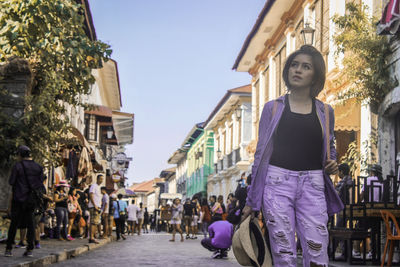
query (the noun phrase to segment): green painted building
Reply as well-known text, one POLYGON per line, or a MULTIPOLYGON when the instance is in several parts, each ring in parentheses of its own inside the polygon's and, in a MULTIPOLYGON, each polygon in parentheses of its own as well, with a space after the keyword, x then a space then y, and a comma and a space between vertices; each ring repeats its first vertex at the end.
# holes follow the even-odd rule
POLYGON ((198 123, 195 127, 191 132, 196 134, 190 135, 191 139, 187 143, 190 147, 187 153, 187 166, 186 197, 191 197, 198 193, 202 193, 203 197, 207 197, 207 177, 214 172, 214 136, 212 131, 205 131, 203 127, 205 123, 198 123))

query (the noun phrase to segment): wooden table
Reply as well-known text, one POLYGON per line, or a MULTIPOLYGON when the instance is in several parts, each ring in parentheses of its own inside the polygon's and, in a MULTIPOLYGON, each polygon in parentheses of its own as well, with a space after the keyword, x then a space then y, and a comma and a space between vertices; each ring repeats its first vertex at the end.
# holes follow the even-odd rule
POLYGON ((383 220, 380 211, 385 210, 391 212, 396 218, 400 218, 400 207, 392 203, 365 203, 367 204, 361 203, 360 204, 346 205, 346 217, 355 220, 366 219, 366 221, 370 226, 372 230, 371 232, 372 246, 373 254, 375 254, 371 262, 380 264, 381 258, 381 235, 380 224, 383 220), (350 211, 351 207, 352 205, 352 217, 350 211))

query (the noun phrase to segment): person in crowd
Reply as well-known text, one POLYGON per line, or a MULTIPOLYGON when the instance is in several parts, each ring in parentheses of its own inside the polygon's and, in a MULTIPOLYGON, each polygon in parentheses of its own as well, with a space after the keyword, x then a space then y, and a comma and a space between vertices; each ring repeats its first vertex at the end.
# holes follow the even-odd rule
POLYGON ((144 212, 143 225, 142 229, 143 227, 143 233, 149 233, 148 230, 149 218, 149 214, 147 210, 147 207, 145 207, 144 212))
POLYGON ((334 110, 315 98, 323 88, 325 81, 325 65, 323 57, 319 51, 310 45, 304 45, 290 55, 284 65, 282 76, 288 90, 287 94, 265 104, 260 120, 258 140, 252 170, 252 184, 249 190, 245 207, 243 211, 243 219, 262 208, 266 211, 265 218, 269 233, 274 266, 297 266, 295 234, 299 237, 303 250, 303 266, 328 266, 328 248, 329 238, 327 228, 328 216, 343 210, 343 205, 334 187, 329 175, 338 173, 334 136, 334 110))
POLYGON ((31 151, 29 147, 25 146, 20 146, 17 151, 19 161, 13 166, 9 180, 9 184, 12 188, 12 192, 8 208, 8 212, 11 218, 11 222, 8 231, 8 236, 6 244, 5 256, 10 257, 12 256, 12 248, 15 238, 17 227, 19 222, 23 222, 26 226, 27 230, 27 242, 28 242, 26 250, 23 255, 29 257, 33 256, 32 252, 34 245, 35 228, 33 215, 35 206, 30 196, 31 190, 44 190, 43 182, 45 178, 43 171, 43 167, 34 161, 31 156, 31 151))
POLYGON ((88 203, 89 201, 88 196, 84 189, 85 189, 85 183, 81 182, 78 186, 76 190, 78 197, 78 203, 81 209, 81 214, 76 215, 83 218, 85 222, 85 226, 83 228, 80 223, 79 226, 79 238, 81 239, 86 235, 88 231, 86 230, 88 222, 88 213, 89 215, 88 207, 88 203))
POLYGON ((133 235, 135 234, 135 230, 137 230, 138 226, 138 220, 137 215, 139 211, 139 206, 138 208, 136 204, 135 206, 135 201, 136 200, 132 199, 130 204, 127 209, 128 215, 128 236, 129 234, 133 235))
POLYGON ((181 242, 185 241, 184 240, 183 236, 183 232, 181 228, 181 224, 183 209, 183 207, 181 203, 179 198, 175 198, 173 201, 171 208, 171 212, 172 214, 170 222, 173 228, 172 233, 172 239, 168 241, 172 242, 176 241, 175 240, 176 231, 178 231, 180 233, 181 237, 181 242))
POLYGON ((27 230, 25 221, 24 220, 19 222, 18 221, 18 225, 17 229, 19 230, 19 241, 15 246, 15 248, 25 248, 27 247, 24 241, 26 241, 26 234, 27 230))
POLYGON ((67 194, 65 189, 70 187, 69 186, 65 181, 60 181, 60 183, 56 185, 56 190, 54 194, 55 209, 56 219, 57 217, 56 235, 58 239, 58 240, 63 241, 66 239, 70 241, 71 240, 67 239, 68 233, 68 194, 67 194), (61 233, 61 223, 63 226, 63 230, 61 233))
POLYGON ((194 196, 192 199, 191 204, 193 208, 193 219, 191 224, 191 228, 192 234, 191 239, 197 239, 196 233, 197 235, 198 231, 198 224, 200 212, 200 206, 198 202, 198 196, 194 196))
POLYGON ((226 208, 227 206, 227 211, 228 213, 233 209, 236 207, 236 201, 235 197, 233 193, 231 193, 228 195, 227 202, 226 208))
MULTIPOLYGON (((348 164, 347 163, 343 163, 338 166, 338 175, 340 179, 335 188, 338 193, 341 200, 342 200, 343 204, 350 204, 350 198, 351 188, 353 184, 353 181, 351 176, 350 175, 350 168, 348 164)), ((343 218, 343 214, 339 213, 337 217, 336 223, 335 226, 338 227, 346 227, 346 222, 343 218)), ((341 254, 338 258, 338 259, 342 258, 345 259, 344 242, 340 240, 339 245, 341 249, 341 254)), ((357 252, 352 251, 354 252, 353 253, 357 258, 357 252)), ((334 244, 334 252, 336 249, 336 244, 334 244)))
POLYGON ((223 205, 223 200, 222 196, 219 196, 218 199, 218 201, 215 201, 215 198, 213 198, 214 202, 214 206, 212 206, 211 211, 211 216, 212 214, 211 221, 212 223, 217 221, 222 220, 222 215, 224 212, 222 204, 221 206, 221 201, 223 205))
POLYGON ((153 214, 151 214, 150 217, 150 230, 151 232, 155 232, 156 230, 156 216, 153 214))
POLYGON ((89 189, 89 204, 88 204, 90 216, 90 234, 89 243, 94 243, 98 244, 99 243, 95 238, 98 227, 101 223, 101 203, 102 197, 100 185, 102 184, 103 180, 103 175, 99 174, 97 177, 96 182, 91 185, 89 189))
POLYGON ((211 221, 211 213, 210 208, 208 205, 206 197, 201 200, 201 214, 202 230, 204 237, 207 238, 208 226, 211 221))
POLYGON ((238 180, 237 181, 240 186, 244 188, 247 187, 247 179, 246 174, 247 173, 243 172, 240 179, 238 180))
POLYGON ((144 216, 144 211, 143 204, 141 201, 139 204, 139 209, 137 213, 138 225, 137 229, 138 231, 138 235, 142 234, 141 233, 141 229, 143 224, 144 216))
POLYGON ((379 202, 383 200, 383 192, 384 188, 383 186, 384 182, 382 174, 382 167, 377 164, 373 164, 369 166, 368 165, 368 169, 369 175, 366 180, 366 186, 363 185, 361 189, 359 200, 360 202, 364 201, 371 202, 379 202), (368 189, 367 193, 368 199, 364 199, 364 190, 365 192, 367 187, 368 189))
POLYGON ((228 215, 227 220, 222 220, 214 222, 208 227, 209 238, 205 237, 205 238, 201 240, 201 245, 210 251, 214 252, 212 256, 213 259, 222 258, 226 258, 228 255, 228 251, 232 244, 232 239, 234 231, 233 224, 234 222, 237 223, 240 221, 241 210, 232 210, 230 215, 228 215))
POLYGON ((219 202, 223 212, 224 213, 228 212, 226 211, 226 207, 224 203, 223 196, 221 195, 219 195, 217 201, 219 202))
POLYGON ((77 192, 75 188, 70 188, 69 192, 68 193, 68 204, 69 214, 68 218, 69 218, 67 234, 67 238, 69 241, 73 241, 74 239, 71 235, 71 230, 77 215, 77 214, 81 214, 82 212, 78 202, 78 197, 77 192))
POLYGON ((117 199, 117 198, 116 194, 112 194, 110 195, 109 212, 109 221, 108 225, 109 225, 108 233, 108 237, 110 237, 112 234, 112 230, 114 222, 114 216, 115 210, 114 203, 117 199))
POLYGON ((186 239, 188 239, 190 238, 191 230, 191 226, 193 219, 193 206, 192 206, 190 198, 187 198, 184 205, 183 204, 184 212, 184 221, 186 233, 186 239))
POLYGON ((212 219, 212 223, 216 221, 222 220, 223 209, 221 205, 220 201, 216 201, 215 196, 212 196, 211 199, 211 203, 215 203, 214 204, 211 209, 212 219))
POLYGON ((127 238, 124 236, 125 228, 125 221, 127 210, 127 204, 126 202, 122 200, 123 195, 122 194, 118 194, 118 200, 114 202, 114 211, 115 209, 114 215, 114 219, 116 227, 117 242, 122 237, 123 241, 127 238))
POLYGON ((209 198, 209 205, 211 208, 215 205, 216 199, 217 199, 215 195, 211 195, 209 198))
POLYGON ((103 233, 101 237, 103 239, 107 237, 108 236, 109 224, 109 206, 110 198, 108 194, 107 195, 106 187, 101 187, 101 192, 103 195, 102 199, 101 212, 102 217, 103 233))

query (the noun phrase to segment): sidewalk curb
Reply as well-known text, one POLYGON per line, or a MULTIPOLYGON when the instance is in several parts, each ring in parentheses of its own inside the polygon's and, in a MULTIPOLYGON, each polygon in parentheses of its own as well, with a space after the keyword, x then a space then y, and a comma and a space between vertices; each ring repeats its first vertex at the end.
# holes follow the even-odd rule
POLYGON ((51 254, 34 260, 21 263, 13 266, 16 267, 36 267, 45 266, 70 259, 87 252, 96 249, 116 240, 117 239, 113 236, 104 240, 99 240, 100 244, 86 244, 82 246, 75 248, 56 253, 51 254))

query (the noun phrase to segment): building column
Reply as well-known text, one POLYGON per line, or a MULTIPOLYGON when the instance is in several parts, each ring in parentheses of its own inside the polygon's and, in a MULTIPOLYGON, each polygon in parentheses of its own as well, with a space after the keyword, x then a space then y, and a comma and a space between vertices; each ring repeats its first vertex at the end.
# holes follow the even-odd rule
POLYGON ((256 96, 256 89, 254 81, 251 86, 252 86, 252 140, 255 140, 257 137, 257 133, 256 129, 257 129, 256 125, 257 121, 256 112, 256 105, 257 101, 256 96))
POLYGON ((272 52, 268 55, 269 65, 269 100, 272 100, 276 98, 277 97, 276 82, 276 65, 273 59, 273 54, 272 52))
POLYGON ((257 99, 257 100, 259 104, 259 119, 261 116, 262 112, 265 102, 265 95, 266 81, 265 77, 264 70, 261 70, 259 73, 259 99, 257 99))

